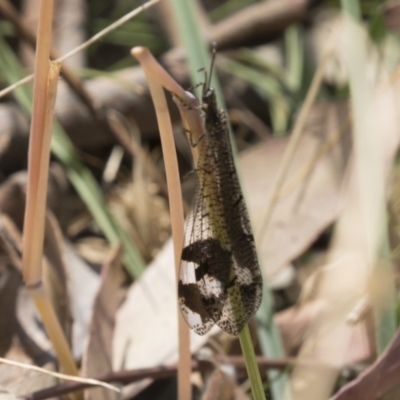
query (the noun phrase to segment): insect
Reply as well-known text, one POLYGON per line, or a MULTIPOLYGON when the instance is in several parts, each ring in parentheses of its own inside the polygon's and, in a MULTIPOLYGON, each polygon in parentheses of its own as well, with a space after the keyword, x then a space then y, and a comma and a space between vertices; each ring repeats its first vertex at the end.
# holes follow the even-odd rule
POLYGON ((239 183, 232 153, 226 114, 217 106, 216 95, 207 80, 203 86, 202 103, 205 133, 199 140, 201 144, 197 166, 197 185, 192 212, 188 219, 181 259, 178 289, 179 305, 184 318, 190 327, 198 334, 204 335, 215 323, 224 331, 237 336, 248 321, 255 313, 260 305, 262 296, 262 279, 247 210, 239 183))

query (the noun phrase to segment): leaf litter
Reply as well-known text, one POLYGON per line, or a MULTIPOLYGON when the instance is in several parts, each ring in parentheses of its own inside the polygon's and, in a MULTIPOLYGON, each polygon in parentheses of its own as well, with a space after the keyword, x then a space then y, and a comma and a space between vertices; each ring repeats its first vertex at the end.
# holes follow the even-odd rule
MULTIPOLYGON (((357 195, 351 176, 349 107, 346 101, 330 101, 313 106, 308 117, 308 122, 268 229, 257 237, 260 260, 268 282, 273 289, 287 297, 299 282, 299 269, 307 268, 308 260, 298 260, 338 218, 352 228, 343 236, 338 236, 338 227, 333 234, 333 245, 324 252, 315 273, 304 287, 301 300, 297 305, 276 314, 287 353, 329 365, 321 373, 328 383, 325 387, 319 386, 308 398, 328 398, 342 365, 371 361, 376 356, 371 327, 372 321, 370 309, 363 290, 358 290, 367 280, 361 258, 342 259, 336 255, 349 249, 351 245, 358 246, 357 195)), ((57 186, 49 186, 54 196, 50 203, 55 215, 49 217, 47 258, 52 272, 47 283, 53 290, 55 301, 62 305, 58 313, 71 337, 75 358, 81 360, 88 375, 104 373, 115 370, 172 364, 177 360, 176 286, 173 274, 173 253, 171 244, 167 243, 149 265, 143 276, 129 287, 125 301, 120 308, 120 297, 116 294, 128 282, 116 261, 103 268, 104 275, 99 277, 97 271, 110 247, 100 238, 98 254, 88 262, 75 252, 79 240, 91 247, 99 237, 89 218, 85 218, 72 243, 63 236, 57 222, 62 220, 57 206, 62 202, 57 186)), ((22 354, 25 361, 50 360, 49 368, 54 368, 54 358, 51 346, 26 295, 20 287, 18 254, 8 249, 3 237, 1 242, 0 263, 0 306, 6 311, 5 330, 0 331, 0 351, 12 359, 22 354), (35 327, 36 332, 27 329, 35 327)), ((148 260, 152 259, 167 236, 169 222, 165 213, 166 205, 153 178, 148 178, 145 167, 136 165, 135 181, 120 179, 111 196, 115 212, 126 227, 136 224, 130 234, 133 241, 142 240, 142 250, 148 260), (142 201, 131 206, 133 197, 142 201), (161 214, 159 225, 154 223, 161 214)), ((255 233, 259 231, 262 212, 280 160, 287 144, 287 138, 268 138, 241 154, 239 163, 241 179, 255 233)), ((333 399, 360 398, 375 398, 397 386, 395 357, 398 339, 397 335, 385 354, 355 381, 336 395, 333 399)), ((391 168, 398 146, 397 117, 398 77, 394 76, 390 84, 375 93, 375 110, 379 118, 383 162, 387 171, 391 168)), ((23 175, 11 177, 0 186, 0 210, 9 236, 18 236, 22 227, 24 188, 15 181, 23 180, 23 175)), ((225 398, 231 398, 236 386, 217 368, 204 394, 204 399, 226 387, 225 398)), ((294 381, 309 382, 308 388, 315 387, 311 369, 293 372, 294 381)), ((193 353, 208 343, 210 336, 220 332, 215 328, 206 337, 192 336, 193 353)), ((125 397, 132 396, 149 383, 148 380, 125 388, 125 397)), ((347 80, 346 71, 339 67, 340 75, 326 78, 336 84, 347 80)), ((86 393, 87 398, 112 398, 101 389, 86 393)), ((52 385, 53 381, 44 382, 37 376, 38 387, 25 387, 24 393, 52 385)), ((293 305, 293 299, 286 300, 284 307, 293 305)))

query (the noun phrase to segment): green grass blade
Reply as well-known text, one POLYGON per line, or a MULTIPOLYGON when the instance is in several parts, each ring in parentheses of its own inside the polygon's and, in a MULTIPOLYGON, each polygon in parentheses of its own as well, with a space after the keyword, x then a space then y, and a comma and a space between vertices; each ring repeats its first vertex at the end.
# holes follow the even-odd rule
MULTIPOLYGON (((258 337, 262 353, 266 356, 273 358, 286 357, 283 347, 279 330, 273 319, 273 297, 267 283, 264 278, 263 296, 261 305, 256 315, 259 329, 258 332, 258 337)), ((268 369, 268 376, 274 400, 291 400, 289 381, 289 375, 285 372, 280 370, 268 369)))
POLYGON ((270 106, 271 119, 274 132, 279 133, 285 132, 287 128, 291 112, 291 103, 285 95, 281 84, 276 80, 263 73, 236 61, 225 59, 222 66, 225 70, 225 71, 242 79, 252 85, 254 89, 270 106))
MULTIPOLYGON (((125 232, 119 226, 108 210, 100 189, 95 179, 89 170, 84 165, 77 156, 73 145, 63 129, 58 123, 54 123, 53 134, 51 146, 53 154, 61 161, 73 186, 90 211, 99 227, 110 242, 121 241, 124 249, 124 264, 132 277, 137 278, 143 272, 145 264, 141 256, 125 232)), ((10 84, 16 82, 24 76, 23 70, 14 54, 0 35, 0 68, 10 84)), ((15 90, 14 94, 18 102, 24 111, 29 114, 31 110, 32 94, 29 86, 23 86, 15 90)))
POLYGON ((285 41, 287 64, 287 69, 288 81, 290 86, 293 91, 298 93, 301 88, 303 79, 304 57, 304 53, 302 39, 302 30, 300 25, 295 24, 286 29, 285 34, 285 41))
MULTIPOLYGON (((186 0, 172 0, 170 2, 174 12, 177 26, 187 55, 190 74, 194 83, 198 81, 198 68, 210 66, 210 59, 205 42, 200 33, 200 30, 197 23, 194 2, 186 0)), ((284 352, 280 341, 278 332, 272 319, 272 309, 271 302, 269 302, 269 307, 263 310, 267 312, 273 328, 274 336, 260 328, 259 334, 261 343, 267 341, 269 349, 274 349, 274 354, 284 357, 284 352)), ((253 374, 259 374, 258 368, 254 367, 254 350, 247 335, 248 331, 244 329, 239 337, 246 362, 247 369, 253 374)), ((279 400, 283 398, 283 394, 281 382, 276 381, 272 381, 272 391, 275 399, 279 400)), ((262 395, 264 399, 263 389, 259 386, 260 378, 252 376, 251 383, 256 386, 252 388, 252 392, 258 396, 262 395)), ((215 88, 220 106, 224 104, 223 100, 215 74, 213 75, 212 86, 215 88)), ((263 302, 272 298, 268 288, 265 288, 269 295, 264 296, 263 302)))
MULTIPOLYGON (((199 29, 196 15, 195 4, 193 0, 171 0, 170 3, 172 7, 179 32, 187 57, 189 72, 193 86, 203 79, 203 75, 199 74, 199 69, 204 68, 209 69, 211 62, 209 51, 199 29)), ((215 73, 212 75, 211 86, 215 89, 219 104, 224 106, 224 101, 218 80, 215 73)), ((197 94, 199 98, 202 89, 201 88, 197 88, 197 94)))

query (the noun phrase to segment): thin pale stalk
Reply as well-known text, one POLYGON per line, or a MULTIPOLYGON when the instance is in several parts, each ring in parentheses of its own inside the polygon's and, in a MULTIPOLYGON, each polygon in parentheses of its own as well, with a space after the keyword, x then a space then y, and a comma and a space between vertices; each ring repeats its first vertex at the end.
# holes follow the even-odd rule
MULTIPOLYGON (((66 339, 42 282, 41 273, 43 250, 44 229, 47 187, 50 152, 51 129, 58 77, 61 65, 57 63, 51 63, 46 95, 46 109, 44 110, 43 123, 37 125, 44 127, 39 136, 30 155, 30 164, 28 170, 28 179, 27 202, 24 225, 23 256, 23 272, 25 283, 41 316, 47 332, 52 342, 63 371, 71 375, 79 375, 66 339)), ((31 131, 31 138, 36 136, 31 131)))
MULTIPOLYGON (((277 202, 281 196, 283 187, 295 152, 299 142, 311 107, 314 102, 322 81, 325 66, 331 52, 327 52, 317 69, 297 119, 282 160, 278 168, 277 175, 272 187, 270 196, 267 202, 264 214, 261 219, 262 221, 261 226, 256 234, 256 244, 266 240, 268 233, 268 228, 277 202)), ((279 332, 276 326, 272 325, 272 306, 273 300, 269 290, 264 290, 262 304, 257 315, 257 319, 262 327, 259 331, 259 339, 263 354, 267 354, 272 357, 280 356, 279 346, 271 346, 271 343, 281 343, 279 332), (268 340, 268 336, 274 339, 268 340)), ((271 369, 268 373, 269 378, 272 383, 272 391, 275 398, 280 399, 284 394, 286 400, 291 398, 291 391, 286 374, 281 374, 271 369)))
POLYGON ((277 201, 279 197, 279 193, 288 173, 293 157, 301 137, 311 107, 314 102, 322 81, 325 65, 331 53, 326 53, 322 61, 318 67, 314 76, 305 100, 301 108, 300 112, 284 154, 281 162, 279 166, 269 199, 265 208, 265 212, 262 218, 262 222, 256 236, 256 241, 259 242, 263 236, 265 241, 266 232, 270 222, 277 201))
MULTIPOLYGON (((210 66, 210 60, 209 53, 198 23, 198 14, 196 11, 195 2, 182 0, 169 0, 173 13, 175 17, 176 25, 180 34, 179 36, 185 49, 187 55, 190 74, 194 83, 198 81, 198 68, 210 66)), ((216 74, 213 74, 212 78, 211 85, 215 90, 217 95, 218 103, 221 108, 227 108, 223 106, 224 102, 216 74)), ((283 353, 283 349, 279 340, 275 340, 276 336, 267 335, 266 339, 271 347, 275 349, 277 353, 283 353)), ((234 154, 236 154, 236 147, 234 141, 230 140, 234 154)), ((255 352, 253 348, 248 347, 245 351, 255 352)), ((268 288, 265 287, 264 291, 269 291, 269 297, 272 296, 268 288)), ((273 331, 277 332, 276 326, 273 331)), ((194 128, 197 126, 194 123, 194 128)), ((272 387, 275 387, 274 382, 272 387)), ((192 133, 191 129, 188 130, 192 133)), ((230 133, 231 128, 229 127, 230 133)))
POLYGON ((66 339, 42 283, 41 270, 43 251, 45 217, 52 123, 58 78, 61 65, 57 63, 50 63, 49 59, 53 0, 42 0, 40 6, 40 13, 37 36, 38 40, 36 49, 34 91, 31 129, 28 158, 28 179, 24 223, 23 246, 23 275, 25 283, 38 309, 55 350, 62 368, 67 373, 73 375, 79 375, 66 339))
MULTIPOLYGON (((79 52, 82 51, 91 45, 116 29, 143 11, 152 6, 156 4, 160 0, 151 0, 143 5, 128 13, 104 29, 96 34, 91 38, 74 49, 55 60, 62 62, 79 52)), ((12 85, 0 91, 0 98, 6 95, 22 85, 29 82, 34 78, 34 73, 24 78, 12 85)))
POLYGON ((382 255, 388 255, 387 223, 385 217, 385 175, 381 158, 381 147, 375 130, 378 128, 372 101, 372 90, 369 84, 366 73, 367 59, 367 49, 362 30, 361 10, 359 1, 353 0, 341 0, 341 6, 344 12, 346 33, 348 46, 349 72, 349 82, 351 93, 351 102, 353 114, 353 133, 355 158, 360 194, 360 205, 363 221, 363 230, 366 247, 366 257, 367 267, 372 271, 371 280, 377 287, 379 281, 381 287, 370 291, 374 309, 377 349, 380 354, 395 334, 396 328, 395 301, 395 292, 394 281, 390 263, 383 260, 378 260, 378 251, 382 250, 382 255))
POLYGON ((98 386, 107 389, 120 393, 121 389, 118 387, 96 379, 79 377, 63 374, 45 369, 34 365, 18 362, 0 357, 0 363, 20 368, 37 372, 46 375, 72 382, 76 382, 81 383, 88 385, 98 386))
MULTIPOLYGON (((134 244, 127 234, 120 226, 110 212, 105 202, 104 197, 95 179, 91 173, 84 165, 78 156, 76 150, 59 123, 54 120, 53 129, 53 134, 51 146, 52 153, 61 161, 65 168, 66 173, 71 183, 89 210, 100 229, 111 243, 122 241, 124 248, 124 265, 133 278, 137 278, 143 272, 145 264, 134 244)), ((0 68, 4 73, 5 77, 9 83, 14 82, 22 76, 23 72, 18 60, 8 45, 0 36, 0 46, 2 50, 0 58, 0 68)), ((25 86, 16 90, 14 94, 18 102, 26 114, 30 114, 32 107, 31 91, 29 87, 25 86)))
POLYGON ((52 343, 61 367, 61 371, 66 374, 73 376, 79 376, 79 373, 74 361, 67 341, 63 331, 58 321, 58 319, 46 290, 41 282, 38 286, 27 288, 30 294, 40 315, 48 335, 52 343))
MULTIPOLYGON (((139 48, 135 48, 133 51, 134 56, 136 56, 142 64, 149 82, 150 91, 152 89, 149 78, 159 82, 179 98, 176 103, 180 111, 185 129, 191 132, 192 139, 195 140, 203 134, 203 125, 201 121, 201 115, 199 107, 196 107, 196 100, 189 92, 182 92, 180 88, 176 93, 173 88, 176 84, 172 83, 169 76, 150 54, 147 49, 139 48), (182 101, 189 103, 193 106, 187 108, 187 104, 183 104, 182 101), (149 62, 150 66, 146 71, 144 64, 148 65, 149 62)), ((257 365, 253 346, 247 324, 239 336, 242 345, 242 349, 245 359, 248 371, 252 374, 250 381, 255 399, 265 399, 261 379, 257 365)), ((200 141, 193 152, 196 166, 197 164, 199 147, 204 146, 204 141, 200 141)), ((162 91, 161 86, 158 90, 162 91)), ((180 243, 180 252, 182 245, 180 243)))
POLYGON ((300 168, 290 178, 282 187, 278 194, 278 200, 279 200, 289 195, 295 188, 299 186, 314 169, 318 161, 324 156, 329 153, 332 149, 339 141, 342 137, 349 129, 350 119, 346 118, 342 123, 340 127, 332 131, 315 154, 300 168))
MULTIPOLYGON (((142 66, 145 72, 156 113, 160 133, 165 165, 171 217, 171 225, 174 247, 176 279, 178 283, 179 275, 179 268, 183 242, 184 238, 184 229, 183 208, 178 166, 176 155, 173 133, 165 95, 163 89, 158 80, 159 75, 159 71, 154 72, 151 61, 149 67, 150 54, 147 49, 141 48, 133 48, 132 55, 138 59, 142 66)), ((178 314, 179 355, 178 370, 178 400, 187 400, 191 399, 191 386, 190 382, 191 366, 190 339, 190 331, 179 310, 177 310, 178 314)))
POLYGON ((42 0, 38 28, 38 38, 35 62, 35 73, 32 117, 28 159, 28 181, 24 227, 23 256, 23 274, 26 285, 35 284, 41 280, 41 263, 44 233, 44 219, 46 202, 51 133, 48 124, 49 100, 48 93, 48 85, 50 65, 49 59, 53 0, 42 0))

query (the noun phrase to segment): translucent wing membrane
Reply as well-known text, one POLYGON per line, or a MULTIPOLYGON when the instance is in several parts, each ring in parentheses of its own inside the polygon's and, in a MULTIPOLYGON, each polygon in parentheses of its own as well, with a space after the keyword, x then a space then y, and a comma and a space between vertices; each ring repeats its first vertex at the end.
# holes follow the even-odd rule
POLYGON ((190 327, 198 334, 204 334, 215 324, 228 333, 238 335, 250 317, 254 315, 260 304, 262 292, 262 281, 247 212, 236 173, 227 128, 225 113, 216 108, 215 93, 210 89, 203 95, 203 101, 206 105, 206 134, 199 157, 197 174, 198 180, 192 213, 188 219, 180 269, 179 293, 179 304, 184 317, 190 327))

